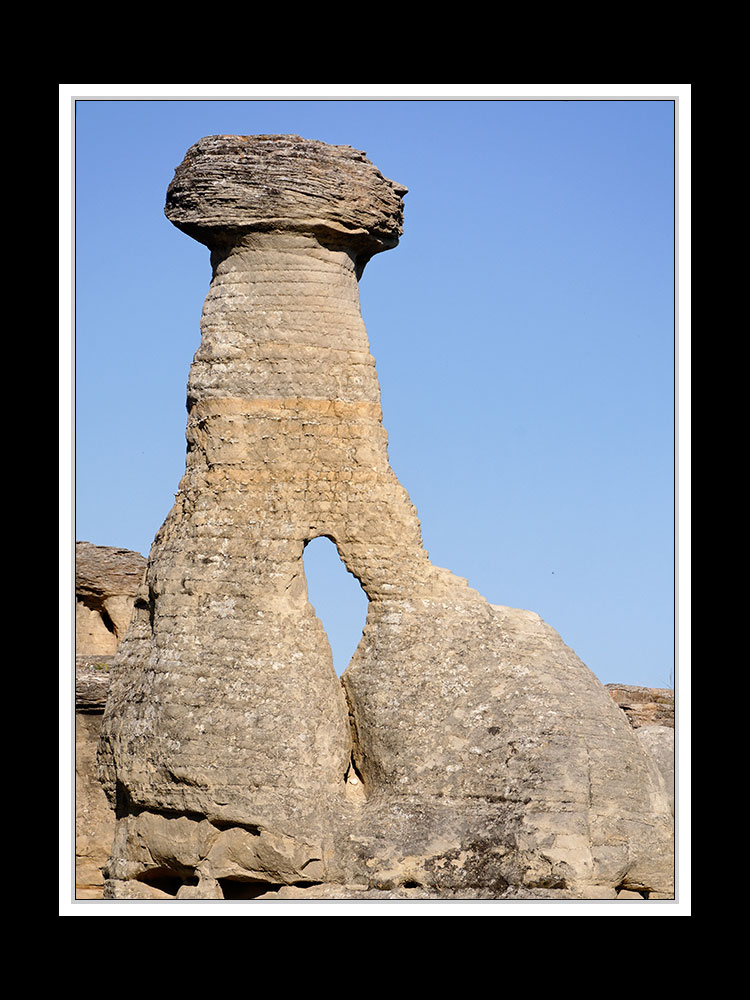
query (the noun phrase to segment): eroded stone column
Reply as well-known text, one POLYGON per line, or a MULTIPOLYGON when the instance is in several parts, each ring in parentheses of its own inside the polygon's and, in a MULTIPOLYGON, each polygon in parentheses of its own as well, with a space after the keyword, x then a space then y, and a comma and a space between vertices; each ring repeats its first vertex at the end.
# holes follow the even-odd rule
POLYGON ((190 148, 168 191, 166 213, 175 226, 210 247, 213 273, 188 386, 187 463, 174 506, 155 540, 134 623, 118 653, 100 751, 101 773, 118 818, 107 891, 113 897, 233 898, 244 895, 613 896, 619 890, 669 894, 671 819, 662 780, 603 686, 537 615, 489 605, 467 582, 432 564, 423 548, 416 511, 389 465, 377 377, 360 311, 357 282, 372 255, 395 246, 401 233, 403 187, 388 180, 357 150, 286 136, 214 136, 190 148), (326 636, 307 599, 302 556, 307 541, 327 535, 371 600, 364 635, 342 683, 336 677, 326 636))

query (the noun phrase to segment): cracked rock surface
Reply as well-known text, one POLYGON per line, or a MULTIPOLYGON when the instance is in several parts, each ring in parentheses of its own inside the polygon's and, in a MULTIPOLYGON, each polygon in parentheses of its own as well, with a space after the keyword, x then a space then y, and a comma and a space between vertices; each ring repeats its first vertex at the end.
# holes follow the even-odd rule
POLYGON ((402 229, 404 187, 385 178, 360 151, 290 136, 211 136, 189 149, 167 192, 166 217, 211 250, 212 279, 201 318, 202 339, 189 375, 186 469, 173 507, 154 541, 130 628, 115 657, 99 752, 100 775, 117 817, 105 891, 109 898, 613 898, 622 891, 664 898, 672 893, 672 814, 663 778, 611 696, 554 631, 532 612, 491 605, 464 580, 431 563, 422 545, 418 515, 389 464, 377 376, 359 306, 358 281, 371 257, 396 245, 402 229), (328 536, 370 600, 363 637, 343 678, 336 677, 327 637, 308 600, 302 556, 309 540, 328 536))

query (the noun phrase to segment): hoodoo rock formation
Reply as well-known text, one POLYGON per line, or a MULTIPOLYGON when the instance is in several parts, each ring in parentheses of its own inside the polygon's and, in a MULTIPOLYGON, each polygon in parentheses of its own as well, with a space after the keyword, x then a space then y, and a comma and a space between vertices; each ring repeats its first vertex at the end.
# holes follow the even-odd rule
POLYGON ((289 135, 204 137, 188 151, 167 192, 168 220, 210 249, 213 275, 201 318, 202 341, 189 374, 186 470, 173 507, 155 538, 131 626, 115 658, 99 753, 100 775, 117 817, 105 893, 110 898, 612 898, 623 892, 664 899, 672 896, 672 816, 663 778, 608 692, 554 631, 534 613, 491 605, 463 580, 429 562, 415 509, 389 465, 378 381, 359 307, 358 281, 371 257, 398 244, 405 188, 383 177, 361 152, 289 135), (326 635, 308 600, 302 555, 308 541, 328 536, 370 600, 362 639, 341 681, 336 676, 326 635))

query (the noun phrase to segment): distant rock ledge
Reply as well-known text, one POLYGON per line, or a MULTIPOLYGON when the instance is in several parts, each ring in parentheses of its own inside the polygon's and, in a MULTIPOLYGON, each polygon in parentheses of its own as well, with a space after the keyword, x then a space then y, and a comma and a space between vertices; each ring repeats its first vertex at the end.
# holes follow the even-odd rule
POLYGON ((675 707, 675 696, 673 688, 652 688, 639 686, 621 685, 611 683, 605 685, 611 696, 627 716, 634 729, 656 725, 674 729, 675 707))

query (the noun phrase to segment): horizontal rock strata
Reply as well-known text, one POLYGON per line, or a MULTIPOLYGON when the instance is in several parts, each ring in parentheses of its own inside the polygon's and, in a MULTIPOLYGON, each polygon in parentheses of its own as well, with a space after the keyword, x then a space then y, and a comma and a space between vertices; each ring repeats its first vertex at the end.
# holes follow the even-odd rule
POLYGON ((134 598, 145 572, 146 560, 139 554, 126 549, 96 545, 80 540, 76 543, 75 556, 76 618, 76 647, 79 654, 113 656, 130 623, 134 598))
POLYGON ((674 729, 675 705, 675 693, 673 689, 663 688, 653 688, 631 685, 621 685, 609 683, 606 687, 611 696, 628 717, 634 729, 646 726, 662 726, 674 729))
POLYGON ((112 898, 219 898, 612 898, 625 891, 651 897, 672 893, 671 812, 663 778, 614 700, 554 631, 534 613, 491 605, 463 580, 429 562, 415 509, 389 465, 376 371, 359 309, 358 280, 371 256, 395 245, 401 232, 403 187, 388 180, 359 151, 289 136, 212 136, 192 146, 169 188, 166 212, 175 225, 210 248, 213 276, 202 314, 202 339, 188 378, 187 466, 172 509, 154 541, 132 623, 115 659, 99 755, 101 776, 118 819, 105 893, 112 898), (336 677, 327 638, 307 598, 302 555, 309 540, 328 536, 370 600, 362 641, 341 681, 336 677))
POLYGON ((101 723, 109 688, 111 663, 132 618, 135 596, 145 574, 146 560, 140 553, 112 546, 98 546, 81 540, 75 546, 75 584, 76 610, 75 633, 75 718, 76 898, 101 899, 104 887, 102 871, 110 855, 114 831, 114 816, 97 776, 96 752, 100 736, 101 723))

